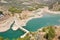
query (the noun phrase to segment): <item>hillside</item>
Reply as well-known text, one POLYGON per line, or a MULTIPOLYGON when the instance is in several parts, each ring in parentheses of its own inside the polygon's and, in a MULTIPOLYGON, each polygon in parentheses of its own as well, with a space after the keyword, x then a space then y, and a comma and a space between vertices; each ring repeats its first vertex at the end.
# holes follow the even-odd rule
MULTIPOLYGON (((2 3, 0 2, 0 5, 5 5, 6 6, 7 5, 8 6, 8 5, 12 5, 12 6, 20 6, 23 5, 23 3, 27 2, 26 3, 28 3, 32 5, 32 3, 35 3, 36 2, 36 3, 40 3, 40 4, 47 4, 47 5, 50 5, 56 2, 56 1, 59 1, 60 2, 60 0, 4 0, 7 1, 8 3, 2 3)), ((27 5, 27 4, 24 4, 24 5, 27 5)), ((1 0, 0 0, 1 1, 1 0)))

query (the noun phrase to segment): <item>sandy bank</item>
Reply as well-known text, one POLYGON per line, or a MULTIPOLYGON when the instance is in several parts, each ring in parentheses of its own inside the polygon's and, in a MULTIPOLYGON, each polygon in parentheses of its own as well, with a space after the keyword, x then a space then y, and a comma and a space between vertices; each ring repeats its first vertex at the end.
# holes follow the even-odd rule
POLYGON ((7 20, 5 21, 7 22, 0 24, 0 32, 4 32, 10 29, 11 24, 13 23, 13 19, 9 18, 11 19, 7 20))
POLYGON ((60 14, 60 11, 52 11, 48 9, 50 8, 46 7, 41 11, 47 12, 53 14, 60 14))

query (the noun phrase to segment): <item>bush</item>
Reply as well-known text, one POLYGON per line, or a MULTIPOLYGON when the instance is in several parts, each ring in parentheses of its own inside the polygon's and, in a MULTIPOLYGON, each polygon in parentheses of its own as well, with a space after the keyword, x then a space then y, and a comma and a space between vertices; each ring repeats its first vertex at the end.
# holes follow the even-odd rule
POLYGON ((17 13, 21 13, 23 11, 14 7, 10 7, 8 11, 10 11, 12 14, 17 13))
POLYGON ((0 14, 3 14, 2 10, 1 12, 0 10, 0 14))
POLYGON ((48 33, 46 33, 45 38, 49 40, 52 40, 55 36, 55 31, 53 27, 51 25, 48 29, 48 33))
POLYGON ((42 30, 43 32, 47 32, 45 31, 48 29, 44 28, 42 30))
POLYGON ((27 9, 30 11, 33 11, 35 9, 32 7, 27 9))
POLYGON ((60 11, 60 7, 59 10, 57 11, 60 11))

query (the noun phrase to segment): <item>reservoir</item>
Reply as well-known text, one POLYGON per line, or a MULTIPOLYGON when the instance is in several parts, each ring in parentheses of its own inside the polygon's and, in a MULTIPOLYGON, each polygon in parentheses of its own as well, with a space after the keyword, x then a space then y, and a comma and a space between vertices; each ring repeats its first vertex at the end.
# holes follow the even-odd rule
MULTIPOLYGON (((42 15, 44 16, 40 18, 35 18, 27 22, 26 26, 23 27, 28 30, 33 32, 38 30, 39 29, 43 27, 56 25, 60 25, 60 14, 49 14, 47 13, 42 15)), ((9 38, 11 40, 14 38, 17 38, 24 34, 24 32, 23 31, 19 29, 15 31, 14 31, 10 28, 8 31, 4 32, 0 32, 0 36, 1 36, 5 38, 9 38)), ((11 27, 12 27, 12 26, 11 25, 11 27)))

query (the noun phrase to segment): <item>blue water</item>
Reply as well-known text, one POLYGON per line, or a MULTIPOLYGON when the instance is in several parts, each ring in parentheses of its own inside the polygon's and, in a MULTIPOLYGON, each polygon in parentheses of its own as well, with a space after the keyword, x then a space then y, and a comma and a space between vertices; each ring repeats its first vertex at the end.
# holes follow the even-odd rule
POLYGON ((30 31, 36 31, 42 27, 44 27, 54 25, 60 25, 60 15, 58 14, 43 14, 45 15, 41 18, 37 18, 30 20, 24 28, 25 28, 30 31))
MULTIPOLYGON (((3 39, 7 38, 11 39, 9 40, 16 39, 25 33, 23 31, 19 29, 15 31, 14 31, 10 28, 8 31, 4 32, 0 32, 0 36, 3 37, 5 38, 3 39)), ((15 22, 13 22, 11 26, 12 28, 15 22)))
MULTIPOLYGON (((25 28, 30 31, 35 31, 41 28, 41 27, 45 27, 51 25, 60 25, 60 15, 50 14, 43 14, 45 15, 41 18, 36 18, 29 21, 28 22, 26 26, 23 28, 25 28)), ((17 38, 24 34, 24 32, 23 31, 19 29, 15 31, 14 31, 10 28, 8 31, 0 33, 0 36, 3 36, 5 38, 10 38, 10 40, 14 39, 12 38, 17 38)), ((14 24, 14 21, 13 24, 12 23, 11 28, 14 24)))

